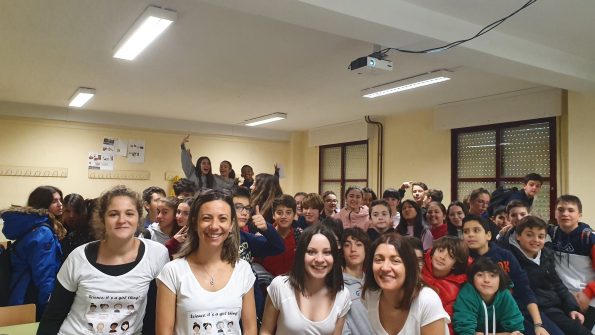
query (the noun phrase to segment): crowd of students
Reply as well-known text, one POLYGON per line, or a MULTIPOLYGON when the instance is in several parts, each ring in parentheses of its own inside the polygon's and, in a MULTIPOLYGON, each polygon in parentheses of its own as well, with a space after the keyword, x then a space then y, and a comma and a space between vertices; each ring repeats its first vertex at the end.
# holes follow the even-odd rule
POLYGON ((522 188, 512 194, 503 206, 488 214, 491 193, 484 189, 474 190, 465 200, 442 205, 443 193, 420 182, 405 182, 398 188, 387 188, 378 200, 372 190, 351 186, 344 192, 344 205, 340 209, 335 192, 299 193, 294 196, 283 194, 276 174, 254 174, 250 166, 242 167, 242 185, 227 161, 222 162, 219 176, 212 173, 209 157, 200 157, 193 166, 185 137, 182 143, 182 165, 186 176, 172 185, 176 196, 168 197, 160 187, 149 187, 139 194, 125 186, 116 186, 91 201, 73 193, 63 198, 59 188, 43 185, 32 192, 25 207, 12 207, 2 212, 5 237, 16 241, 13 245, 11 283, 8 305, 36 303, 40 334, 152 334, 516 334, 590 334, 595 322, 595 236, 587 224, 580 222, 582 207, 579 197, 564 194, 556 200, 554 226, 529 213, 542 182, 540 175, 528 174, 522 188), (403 200, 406 190, 411 189, 411 199, 403 200))

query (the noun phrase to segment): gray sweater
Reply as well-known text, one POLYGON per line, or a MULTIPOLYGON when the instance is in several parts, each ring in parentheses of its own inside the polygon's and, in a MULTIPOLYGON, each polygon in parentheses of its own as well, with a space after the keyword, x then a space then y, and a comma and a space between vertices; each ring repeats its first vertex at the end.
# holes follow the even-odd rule
POLYGON ((368 315, 367 310, 361 301, 361 294, 364 278, 358 279, 346 273, 343 273, 343 277, 345 288, 349 290, 352 304, 350 310, 347 315, 345 325, 341 334, 366 335, 373 334, 373 330, 368 320, 368 315))

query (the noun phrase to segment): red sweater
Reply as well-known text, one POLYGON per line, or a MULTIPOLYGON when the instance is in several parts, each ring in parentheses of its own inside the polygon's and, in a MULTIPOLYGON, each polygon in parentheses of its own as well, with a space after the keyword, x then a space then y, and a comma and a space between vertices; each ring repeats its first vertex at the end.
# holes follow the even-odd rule
POLYGON ((448 229, 448 228, 447 224, 443 224, 437 227, 431 226, 430 229, 431 234, 432 232, 433 240, 436 240, 442 237, 447 235, 448 229))

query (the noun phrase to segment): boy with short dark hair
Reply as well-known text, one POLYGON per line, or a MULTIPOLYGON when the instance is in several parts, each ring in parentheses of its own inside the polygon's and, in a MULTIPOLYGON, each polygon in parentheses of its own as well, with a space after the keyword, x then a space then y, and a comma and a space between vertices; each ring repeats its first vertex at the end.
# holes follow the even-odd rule
POLYGON ((573 195, 562 195, 556 200, 555 211, 555 216, 558 226, 550 226, 548 233, 552 240, 552 247, 556 254, 556 272, 569 291, 575 295, 581 309, 585 315, 585 327, 592 329, 595 323, 595 272, 595 236, 589 225, 580 221, 582 214, 582 204, 579 198, 573 195))
POLYGON ((579 307, 574 297, 556 274, 554 250, 544 247, 547 235, 547 224, 539 218, 534 216, 526 216, 516 225, 514 237, 510 239, 509 249, 517 259, 527 274, 530 285, 535 294, 544 324, 549 328, 558 327, 557 333, 563 334, 590 335, 589 330, 581 325, 585 318, 579 311, 579 307))
POLYGON ((514 200, 518 200, 526 203, 530 212, 535 197, 540 190, 543 182, 542 176, 536 173, 529 173, 524 177, 522 189, 512 193, 507 202, 509 203, 514 200))
POLYGON ((243 179, 243 183, 239 186, 241 186, 248 189, 253 185, 254 181, 253 177, 254 175, 253 168, 249 165, 243 165, 241 168, 241 176, 243 179))
POLYGON ((383 193, 382 198, 388 202, 391 212, 394 214, 392 218, 393 223, 392 226, 395 229, 400 220, 400 215, 398 209, 400 203, 402 198, 402 194, 399 190, 392 188, 387 188, 383 193))
POLYGON ((474 215, 469 215, 464 218, 462 223, 463 239, 469 248, 470 256, 474 259, 481 257, 489 257, 503 269, 510 277, 514 285, 513 295, 525 317, 525 324, 526 334, 533 334, 532 329, 536 335, 546 334, 535 296, 529 285, 529 281, 526 273, 520 266, 517 259, 513 256, 511 252, 498 246, 494 243, 490 243, 491 237, 490 224, 488 219, 474 215))
POLYGON ((174 193, 176 197, 186 198, 189 197, 193 197, 197 190, 196 185, 194 182, 186 178, 180 178, 175 182, 173 183, 173 187, 174 193))
POLYGON ((499 234, 497 238, 497 242, 502 246, 507 246, 512 235, 515 235, 512 239, 516 238, 515 232, 515 227, 517 226, 521 219, 529 215, 529 210, 528 206, 523 202, 518 200, 514 200, 509 202, 506 208, 507 217, 510 224, 501 229, 499 234))
POLYGON ((161 199, 166 197, 166 192, 162 188, 155 186, 151 186, 143 190, 142 194, 143 202, 143 208, 147 211, 147 215, 144 220, 144 228, 146 228, 154 222, 156 222, 156 218, 158 213, 158 208, 161 199))

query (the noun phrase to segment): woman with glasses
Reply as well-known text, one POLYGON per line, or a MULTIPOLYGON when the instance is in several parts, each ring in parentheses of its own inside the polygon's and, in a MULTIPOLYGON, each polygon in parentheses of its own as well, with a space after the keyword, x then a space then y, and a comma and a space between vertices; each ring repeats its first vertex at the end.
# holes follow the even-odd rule
POLYGON ((321 219, 323 219, 327 217, 332 217, 334 214, 339 212, 338 207, 338 200, 336 194, 332 191, 325 191, 322 196, 324 203, 324 209, 322 213, 321 214, 321 219))

